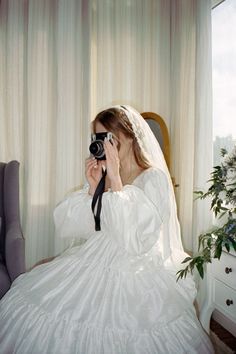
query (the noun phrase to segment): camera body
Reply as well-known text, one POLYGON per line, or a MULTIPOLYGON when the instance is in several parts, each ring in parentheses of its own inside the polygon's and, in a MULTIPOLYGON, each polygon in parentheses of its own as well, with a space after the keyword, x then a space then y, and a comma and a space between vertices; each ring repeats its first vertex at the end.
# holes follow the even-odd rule
POLYGON ((112 133, 110 132, 102 132, 100 133, 95 133, 91 135, 91 143, 89 147, 90 153, 98 160, 106 160, 106 158, 104 148, 104 139, 106 138, 109 140, 113 139, 112 138, 112 133))

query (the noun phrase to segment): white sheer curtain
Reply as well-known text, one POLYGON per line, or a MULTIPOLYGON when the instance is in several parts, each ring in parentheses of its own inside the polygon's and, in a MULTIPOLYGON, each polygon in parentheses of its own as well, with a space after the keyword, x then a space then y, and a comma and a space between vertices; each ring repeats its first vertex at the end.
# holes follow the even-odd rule
POLYGON ((83 17, 87 10, 85 1, 49 1, 1 0, 0 45, 0 90, 1 94, 0 109, 1 116, 0 127, 0 161, 7 161, 15 159, 20 160, 21 182, 21 204, 22 224, 26 242, 27 266, 31 266, 38 260, 56 253, 64 246, 57 241, 54 246, 54 229, 52 215, 52 211, 58 201, 74 186, 81 184, 84 172, 84 159, 87 154, 90 115, 89 92, 89 84, 90 67, 87 61, 89 49, 87 17, 83 23, 83 17))
POLYGON ((100 109, 120 102, 132 105, 140 111, 154 111, 164 117, 171 133, 173 172, 180 187, 177 196, 185 246, 191 250, 196 231, 203 219, 197 207, 193 205, 193 190, 202 186, 206 179, 204 172, 209 164, 210 153, 202 159, 202 150, 209 145, 211 137, 211 123, 208 92, 210 83, 209 39, 210 0, 184 0, 180 1, 162 0, 39 0, 2 0, 0 10, 0 115, 0 161, 15 159, 21 162, 21 206, 23 230, 26 238, 27 266, 33 265, 39 259, 55 254, 66 246, 54 238, 52 212, 55 205, 67 191, 83 182, 84 170, 84 160, 88 153, 90 121, 100 109), (207 130, 201 127, 208 123, 207 130))
POLYGON ((94 114, 102 108, 112 103, 116 104, 121 102, 128 103, 140 111, 153 111, 165 117, 167 124, 169 124, 170 110, 170 105, 169 101, 170 93, 170 13, 171 9, 169 0, 128 0, 113 1, 102 0, 100 1, 93 1, 91 26, 92 30, 92 75, 93 89, 92 93, 93 111, 94 114))
POLYGON ((134 0, 108 1, 93 1, 91 28, 93 41, 92 54, 92 80, 93 84, 92 99, 93 114, 110 104, 124 102, 134 106, 140 111, 154 111, 164 117, 169 128, 171 136, 172 160, 172 174, 180 186, 176 191, 183 241, 187 251, 197 250, 197 236, 203 231, 208 229, 211 224, 209 205, 207 201, 194 202, 193 190, 205 189, 205 183, 208 179, 212 164, 212 116, 211 108, 212 104, 211 93, 211 0, 151 1, 134 0))
POLYGON ((212 73, 211 64, 211 0, 184 0, 172 2, 171 45, 171 95, 170 99, 171 115, 172 172, 180 186, 177 190, 177 198, 184 245, 187 250, 196 250, 198 241, 197 236, 208 229, 211 225, 211 218, 209 201, 194 201, 193 191, 206 189, 206 182, 209 178, 212 167, 212 96, 211 77, 212 73))

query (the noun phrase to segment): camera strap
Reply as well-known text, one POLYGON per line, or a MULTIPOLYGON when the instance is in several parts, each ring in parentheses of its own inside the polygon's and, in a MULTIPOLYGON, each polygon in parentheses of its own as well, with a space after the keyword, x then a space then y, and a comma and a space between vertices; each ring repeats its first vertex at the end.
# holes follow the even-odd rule
POLYGON ((100 180, 96 189, 93 197, 91 206, 94 217, 95 223, 95 229, 96 231, 100 231, 101 229, 100 221, 100 217, 102 205, 102 196, 105 189, 105 184, 106 170, 104 171, 102 171, 102 175, 101 180, 100 180), (97 206, 96 210, 95 212, 95 208, 97 206))

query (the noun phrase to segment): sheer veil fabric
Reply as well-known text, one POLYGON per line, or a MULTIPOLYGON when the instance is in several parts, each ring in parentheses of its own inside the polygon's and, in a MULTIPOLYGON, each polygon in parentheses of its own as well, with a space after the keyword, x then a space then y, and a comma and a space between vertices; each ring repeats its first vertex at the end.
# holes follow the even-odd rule
MULTIPOLYGON (((165 159, 159 144, 152 131, 139 112, 130 106, 126 105, 114 106, 123 110, 131 123, 135 135, 140 147, 153 167, 160 169, 165 175, 168 181, 170 211, 169 220, 161 232, 157 246, 157 250, 161 253, 165 267, 175 274, 177 270, 179 270, 181 266, 181 262, 189 255, 184 252, 181 238, 180 225, 177 216, 177 211, 174 191, 173 186, 167 165, 166 164, 165 159)), ((178 281, 184 286, 191 289, 193 299, 196 295, 195 283, 190 275, 187 279, 178 281)))

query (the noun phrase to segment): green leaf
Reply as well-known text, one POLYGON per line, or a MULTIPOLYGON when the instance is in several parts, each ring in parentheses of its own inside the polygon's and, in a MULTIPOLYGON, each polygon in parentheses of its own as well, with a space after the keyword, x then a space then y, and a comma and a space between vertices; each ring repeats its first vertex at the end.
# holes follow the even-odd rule
POLYGON ((226 149, 225 148, 221 148, 221 156, 223 157, 228 153, 226 149))
POLYGON ((225 243, 225 247, 228 253, 230 250, 230 245, 227 243, 225 243))
POLYGON ((204 192, 200 191, 194 191, 194 194, 196 194, 200 196, 204 194, 204 192))
POLYGON ((212 238, 208 238, 207 243, 207 245, 210 249, 212 245, 212 238))
POLYGON ((200 276, 203 280, 204 277, 204 273, 203 264, 201 263, 197 263, 196 266, 200 276))
POLYGON ((236 182, 232 183, 227 184, 227 186, 236 186, 236 182))
POLYGON ((217 244, 214 256, 214 258, 216 258, 220 259, 222 252, 222 241, 217 244))
POLYGON ((178 275, 177 280, 176 278, 176 282, 180 279, 182 279, 184 277, 185 269, 183 269, 179 271, 175 274, 178 275))
POLYGON ((235 252, 236 252, 236 240, 235 242, 232 238, 231 240, 231 243, 233 247, 235 252))
POLYGON ((227 209, 227 211, 224 212, 217 218, 220 219, 226 214, 228 210, 227 208, 220 208, 223 210, 227 209))
POLYGON ((191 258, 193 257, 186 257, 181 263, 183 264, 193 259, 191 258))

